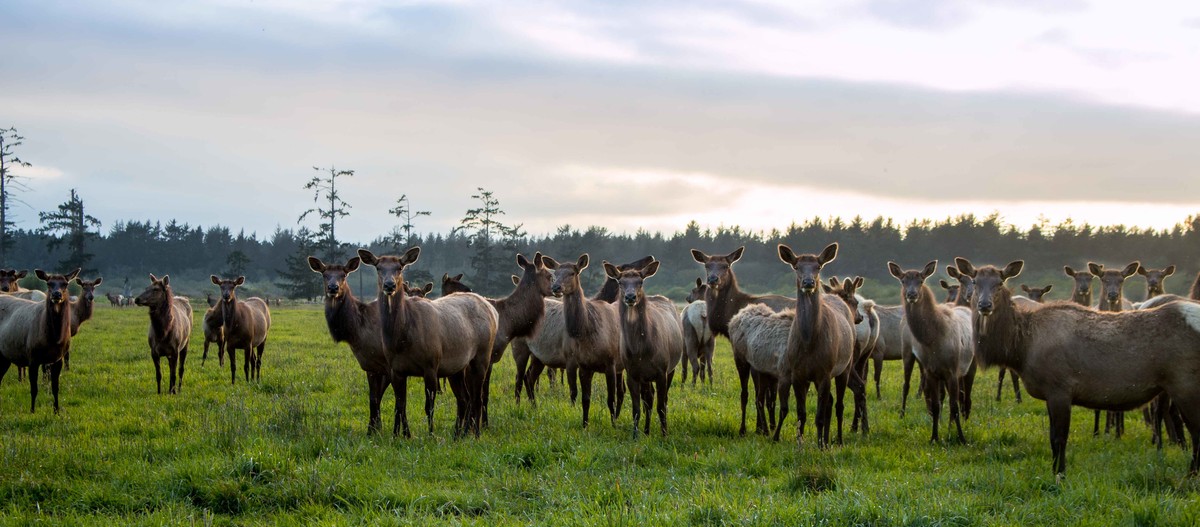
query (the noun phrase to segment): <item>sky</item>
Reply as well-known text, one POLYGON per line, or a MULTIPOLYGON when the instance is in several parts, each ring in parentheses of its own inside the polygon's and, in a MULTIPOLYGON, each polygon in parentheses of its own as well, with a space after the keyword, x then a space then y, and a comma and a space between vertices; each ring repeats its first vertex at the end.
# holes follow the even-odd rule
POLYGON ((20 228, 37 228, 36 211, 51 209, 76 189, 106 230, 119 220, 176 220, 268 235, 277 227, 294 228, 314 196, 302 187, 318 166, 355 170, 340 187, 353 215, 339 223, 339 238, 369 242, 400 223, 387 212, 402 194, 431 215, 415 221, 419 232, 446 232, 458 224, 480 186, 495 193, 510 222, 536 235, 563 226, 601 225, 614 232, 681 231, 688 221, 768 231, 815 217, 888 216, 900 220, 994 213, 1022 228, 1041 220, 1167 228, 1200 210, 1200 3, 1066 0, 642 1, 572 1, 198 0, 193 2, 9 0, 0 5, 0 127, 16 126, 26 139, 17 152, 34 167, 20 170, 29 188, 14 211, 20 228))

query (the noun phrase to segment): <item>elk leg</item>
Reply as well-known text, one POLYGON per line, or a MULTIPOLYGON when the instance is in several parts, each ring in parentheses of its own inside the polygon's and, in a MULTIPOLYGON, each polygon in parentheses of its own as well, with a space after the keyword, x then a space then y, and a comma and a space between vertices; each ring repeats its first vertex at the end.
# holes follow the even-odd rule
POLYGON ((254 361, 253 348, 251 347, 246 347, 244 350, 244 362, 243 366, 244 374, 246 381, 249 382, 251 378, 252 361, 254 361))
POLYGON ((18 365, 17 367, 18 375, 18 381, 21 382, 24 380, 25 376, 25 372, 26 368, 18 365))
POLYGON ((711 387, 714 379, 713 371, 712 367, 715 344, 715 339, 710 339, 705 345, 705 362, 707 373, 707 380, 710 387, 711 387))
POLYGON ((844 406, 844 398, 850 374, 850 370, 848 367, 847 371, 835 378, 836 400, 834 409, 836 413, 836 417, 838 426, 836 440, 836 444, 843 445, 843 428, 844 406))
POLYGON ((1017 403, 1020 404, 1022 400, 1020 385, 1020 379, 1018 374, 1014 371, 1011 372, 1011 380, 1013 387, 1014 395, 1017 403))
POLYGON ((610 414, 610 423, 616 427, 617 423, 616 399, 617 389, 616 383, 619 382, 616 377, 615 373, 611 368, 604 373, 604 377, 606 385, 606 401, 610 414))
POLYGON ((1000 402, 1004 386, 1004 380, 1006 372, 1006 368, 1000 366, 998 374, 998 386, 996 394, 996 402, 1000 402))
POLYGON ((750 369, 749 364, 741 360, 735 360, 735 367, 736 367, 740 383, 741 422, 739 431, 739 435, 744 436, 746 433, 746 408, 748 400, 748 392, 747 383, 750 373, 750 369))
POLYGON ((775 391, 779 382, 776 378, 765 373, 762 377, 764 384, 766 406, 767 428, 761 433, 765 436, 770 434, 774 429, 776 425, 776 403, 777 395, 775 391))
POLYGON ((849 372, 849 376, 848 383, 854 398, 855 408, 851 431, 851 433, 857 432, 857 426, 860 418, 862 422, 862 433, 864 436, 869 434, 869 426, 865 377, 866 370, 869 361, 863 360, 861 369, 855 369, 849 372))
POLYGON ((12 364, 9 360, 0 357, 0 383, 2 383, 2 379, 10 368, 12 364))
POLYGON ((1050 440, 1052 452, 1053 468, 1056 476, 1065 476, 1066 459, 1065 451, 1070 427, 1070 415, 1071 409, 1070 398, 1058 395, 1047 399, 1047 410, 1050 428, 1050 440))
POLYGON ((265 340, 257 346, 257 352, 254 365, 255 379, 261 381, 261 367, 263 354, 265 350, 265 340))
POLYGON ((219 367, 224 367, 225 345, 223 338, 217 341, 217 350, 219 362, 219 367))
POLYGON ((1093 436, 1098 437, 1100 433, 1100 420, 1101 410, 1094 410, 1094 421, 1093 436))
POLYGON ((447 379, 451 392, 455 399, 456 413, 453 438, 457 439, 466 435, 467 431, 470 427, 469 423, 470 406, 468 402, 467 392, 465 379, 467 373, 464 371, 451 375, 447 379))
POLYGON ((632 401, 632 408, 631 406, 633 427, 632 428, 632 435, 633 439, 637 439, 639 432, 639 422, 641 414, 641 386, 634 375, 628 375, 626 379, 628 386, 628 392, 632 401))
POLYGON ((592 383, 594 372, 585 369, 579 372, 579 380, 580 396, 582 412, 582 421, 584 429, 588 426, 590 413, 591 393, 592 383))
POLYGON ((615 373, 617 392, 616 417, 619 417, 623 404, 625 398, 626 384, 623 379, 623 372, 617 369, 614 364, 613 369, 615 373))
POLYGON ((667 415, 668 393, 670 382, 665 374, 660 374, 656 384, 656 388, 658 412, 662 436, 666 437, 668 433, 667 415))
POLYGON ((189 350, 185 347, 180 353, 179 362, 179 366, 178 383, 177 392, 181 391, 184 377, 186 358, 189 350))
POLYGON ((63 360, 63 369, 69 372, 69 366, 70 350, 69 345, 64 353, 63 360))
POLYGON ((403 433, 402 434, 405 439, 410 438, 411 434, 407 417, 406 398, 407 400, 407 375, 392 379, 395 404, 393 436, 403 433))
POLYGON ((831 443, 831 434, 834 406, 833 384, 832 379, 827 379, 816 387, 819 392, 818 401, 820 417, 822 423, 821 442, 817 448, 828 448, 831 443))
POLYGON ((369 372, 367 372, 366 377, 368 385, 369 401, 369 416, 367 434, 372 435, 378 432, 381 427, 381 420, 380 411, 382 392, 380 388, 384 381, 383 376, 369 372))
POLYGON ((878 354, 873 360, 874 364, 874 379, 877 395, 877 400, 881 400, 881 392, 880 388, 881 384, 881 378, 883 362, 883 358, 882 354, 878 354))
POLYGON ((228 349, 229 353, 230 363, 231 381, 231 385, 236 385, 236 348, 232 347, 228 349))
MULTIPOLYGON (((906 413, 907 398, 910 390, 910 381, 915 360, 911 353, 902 357, 903 367, 903 377, 902 396, 900 416, 902 419, 906 413)), ((878 392, 878 377, 880 369, 877 369, 877 394, 878 392)))
POLYGON ((966 442, 961 423, 965 410, 960 407, 960 402, 954 394, 958 394, 961 390, 965 392, 966 390, 960 386, 960 382, 958 378, 953 375, 948 378, 949 387, 948 391, 952 394, 949 398, 950 400, 950 419, 953 423, 957 433, 958 443, 963 444, 966 442))
MULTIPOLYGON (((514 393, 516 403, 519 405, 521 398, 521 393, 525 383, 525 376, 528 369, 530 355, 527 348, 521 344, 520 338, 512 342, 512 354, 516 368, 514 393)), ((532 396, 529 401, 532 403, 532 396)))
MULTIPOLYGON (((961 397, 961 415, 962 419, 969 420, 972 407, 972 398, 973 386, 977 369, 977 365, 974 359, 966 374, 960 379, 955 377, 955 383, 959 385, 959 389, 954 392, 956 396, 961 397)), ((1017 377, 1015 372, 1010 372, 1013 378, 1017 377)))
POLYGON ((177 353, 167 356, 169 371, 169 387, 168 394, 177 394, 176 382, 178 356, 177 353))
MULTIPOLYGON (((531 363, 523 376, 523 384, 525 388, 528 401, 531 405, 536 408, 535 387, 540 376, 545 367, 541 361, 535 357, 530 361, 531 363)), ((552 380, 550 384, 554 384, 552 380)))
MULTIPOLYGON (((806 398, 808 387, 808 383, 794 383, 793 386, 794 395, 797 401, 798 406, 797 433, 797 444, 800 445, 806 425, 806 398)), ((784 420, 780 419, 780 427, 784 420)))
POLYGON ((208 352, 211 341, 205 338, 203 347, 202 360, 202 368, 206 362, 208 352))
POLYGON ((939 422, 942 394, 941 392, 942 384, 941 380, 925 379, 922 391, 926 402, 927 410, 931 418, 932 424, 932 431, 930 443, 935 444, 939 441, 939 422))
POLYGON ((38 392, 38 367, 31 362, 29 366, 27 367, 29 383, 30 383, 31 403, 30 410, 32 414, 35 411, 36 405, 36 399, 38 392))
MULTIPOLYGON (((478 416, 472 415, 473 422, 471 424, 475 429, 476 434, 478 437, 479 427, 487 427, 489 423, 488 418, 488 409, 492 368, 491 362, 487 361, 486 368, 482 375, 482 379, 467 379, 473 381, 481 381, 479 386, 476 388, 474 382, 470 383, 471 388, 472 404, 472 414, 478 413, 478 416)), ((479 375, 477 371, 472 373, 479 375)), ((472 367, 468 365, 468 370, 472 367)))
POLYGON ((161 396, 161 380, 162 376, 161 369, 161 355, 152 357, 154 363, 155 369, 157 389, 157 393, 161 396))
POLYGON ((654 381, 648 380, 640 383, 642 394, 642 401, 644 412, 644 432, 648 437, 650 430, 650 426, 651 418, 654 407, 653 403, 654 393, 654 381))
POLYGON ((57 415, 60 409, 59 402, 59 381, 61 372, 65 365, 64 361, 60 361, 50 365, 50 374, 52 393, 54 404, 54 413, 57 415))
POLYGON ((756 434, 764 434, 768 433, 766 428, 767 422, 765 411, 766 399, 768 393, 765 387, 766 383, 761 373, 751 370, 750 375, 754 385, 754 400, 756 415, 756 434))
POLYGON ((436 368, 430 370, 426 370, 423 376, 425 388, 425 404, 424 408, 430 434, 432 435, 434 430, 434 422, 433 417, 435 400, 439 390, 437 373, 436 368))
MULTIPOLYGON (((788 413, 788 401, 792 383, 788 373, 779 377, 776 392, 778 396, 779 414, 773 436, 774 441, 779 441, 780 437, 780 433, 788 413)), ((797 400, 798 415, 804 416, 804 404, 803 400, 797 400)), ((745 399, 745 395, 743 395, 743 402, 745 399)), ((746 392, 743 387, 743 394, 746 392)))
POLYGON ((577 376, 578 366, 573 364, 568 364, 567 369, 567 378, 569 389, 570 403, 571 401, 572 406, 575 404, 578 393, 577 381, 578 375, 577 376))

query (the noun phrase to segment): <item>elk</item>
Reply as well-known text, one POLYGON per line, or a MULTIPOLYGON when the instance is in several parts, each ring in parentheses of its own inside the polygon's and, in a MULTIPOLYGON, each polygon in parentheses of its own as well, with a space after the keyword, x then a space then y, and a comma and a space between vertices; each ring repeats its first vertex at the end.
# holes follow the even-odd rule
MULTIPOLYGON (((715 341, 712 331, 707 321, 707 307, 704 299, 708 287, 701 278, 696 278, 696 285, 686 298, 688 304, 683 311, 681 318, 684 338, 686 357, 691 366, 693 374, 693 387, 698 380, 702 383, 706 376, 711 387, 712 381, 712 363, 715 341)), ((682 370, 682 382, 686 383, 688 370, 685 366, 682 370)))
POLYGON ((619 287, 620 351, 632 404, 633 436, 637 437, 641 406, 646 410, 644 433, 648 435, 650 430, 651 413, 656 403, 661 432, 664 438, 667 434, 668 391, 676 369, 684 353, 683 330, 678 312, 667 296, 646 296, 643 282, 657 273, 661 262, 653 261, 642 269, 622 271, 606 260, 602 264, 607 278, 617 281, 619 287))
POLYGON ((1092 285, 1094 278, 1092 274, 1074 270, 1071 266, 1064 266, 1064 273, 1074 280, 1074 286, 1071 301, 1076 304, 1086 307, 1092 307, 1092 285))
POLYGON ((938 281, 940 285, 946 292, 946 296, 943 303, 954 305, 958 300, 958 295, 961 286, 957 284, 952 285, 943 279, 938 281))
POLYGON ((157 393, 161 395, 161 358, 165 356, 168 360, 169 372, 169 394, 177 394, 182 386, 189 340, 192 327, 192 310, 187 298, 174 296, 168 275, 164 275, 160 281, 155 275, 149 274, 151 284, 135 299, 135 305, 148 307, 150 320, 148 339, 151 357, 155 365, 157 393))
MULTIPOLYGON (((361 259, 357 256, 350 258, 344 265, 328 264, 310 255, 307 260, 311 269, 321 275, 325 293, 324 310, 329 333, 335 342, 347 342, 352 354, 366 375, 369 403, 368 434, 378 433, 382 426, 380 405, 388 386, 392 384, 390 363, 382 341, 378 302, 364 303, 354 296, 348 282, 348 276, 360 267, 361 259)), ((400 415, 405 397, 399 389, 393 389, 396 405, 393 435, 398 435, 402 432, 408 438, 410 433, 406 426, 401 430, 402 421, 400 415)))
MULTIPOLYGON (((1139 262, 1134 261, 1121 270, 1105 269, 1103 265, 1092 262, 1087 263, 1090 274, 1099 278, 1101 289, 1100 303, 1094 307, 1100 311, 1111 312, 1127 311, 1132 309, 1132 304, 1123 297, 1123 286, 1126 279, 1136 273, 1137 269, 1141 267, 1139 262)), ((1111 411, 1105 414, 1105 433, 1113 432, 1117 438, 1122 437, 1124 430, 1124 412, 1111 411)), ((1101 412, 1097 410, 1094 417, 1094 436, 1098 436, 1101 412)))
MULTIPOLYGON (((72 337, 78 334, 81 325, 92 318, 94 312, 95 288, 102 283, 102 277, 98 277, 94 280, 88 281, 76 276, 74 282, 81 287, 81 292, 77 300, 71 304, 72 311, 71 332, 72 337)), ((63 370, 69 370, 70 349, 69 345, 63 356, 63 370)), ((49 372, 50 365, 43 364, 44 374, 49 372)))
POLYGON ((411 296, 426 298, 429 293, 432 292, 433 286, 433 282, 428 282, 423 287, 414 282, 413 283, 407 282, 404 285, 405 293, 411 296))
POLYGON ((66 275, 46 273, 36 268, 35 275, 47 284, 47 293, 43 301, 32 301, 6 294, 0 294, 0 381, 11 365, 28 368, 31 400, 30 407, 32 413, 36 408, 38 365, 49 364, 55 415, 59 412, 59 379, 62 367, 62 359, 69 349, 72 333, 72 311, 68 299, 69 282, 78 276, 79 268, 66 275))
POLYGON ((604 300, 584 299, 579 274, 589 266, 589 256, 585 253, 579 257, 575 263, 560 263, 548 257, 544 258, 545 265, 553 271, 552 293, 562 300, 566 335, 565 339, 568 382, 574 395, 578 381, 581 394, 581 403, 583 426, 587 427, 589 418, 592 378, 597 373, 604 375, 607 389, 607 402, 611 421, 615 424, 623 401, 624 393, 620 386, 624 365, 621 359, 620 342, 621 329, 617 306, 604 300))
POLYGON ((938 304, 934 299, 932 290, 923 282, 936 271, 937 260, 929 262, 922 270, 904 270, 895 262, 888 262, 888 270, 901 283, 901 295, 905 303, 905 319, 914 340, 913 353, 921 364, 923 375, 923 390, 927 408, 932 420, 931 444, 939 440, 939 423, 942 399, 948 393, 950 410, 949 424, 953 424, 959 443, 965 442, 960 419, 960 402, 963 416, 969 418, 971 386, 975 372, 973 347, 971 343, 970 312, 964 307, 938 304))
POLYGON ((17 271, 14 269, 0 269, 0 293, 4 293, 28 300, 40 302, 45 300, 45 293, 35 290, 31 290, 20 287, 19 280, 28 275, 26 270, 17 271))
POLYGON ((830 391, 830 380, 836 382, 838 393, 836 407, 838 426, 838 444, 842 442, 843 396, 847 381, 855 373, 852 364, 855 344, 854 327, 854 316, 846 304, 835 296, 822 294, 820 270, 837 256, 838 243, 831 243, 818 255, 797 255, 789 246, 778 244, 779 258, 794 269, 796 282, 795 316, 789 332, 786 349, 779 362, 777 387, 779 415, 773 436, 777 442, 788 413, 788 405, 793 387, 797 398, 798 426, 797 442, 802 437, 803 425, 806 419, 806 397, 809 382, 815 384, 818 397, 818 408, 815 420, 818 448, 829 444, 833 397, 830 391))
POLYGON ((1006 281, 1019 275, 1025 262, 1017 260, 1000 269, 993 266, 975 267, 967 259, 957 258, 957 268, 975 279, 976 295, 972 307, 977 354, 985 365, 1003 365, 1019 372, 1029 395, 1047 402, 1054 473, 1061 477, 1066 471, 1066 451, 1072 405, 1101 410, 1126 411, 1142 406, 1163 392, 1177 402, 1194 442, 1189 474, 1195 474, 1200 467, 1200 392, 1196 388, 1194 372, 1200 370, 1200 305, 1187 302, 1173 302, 1156 309, 1125 312, 1102 312, 1066 303, 1055 303, 1029 309, 1016 309, 1006 281))
MULTIPOLYGON (((1161 395, 1152 402, 1149 408, 1144 408, 1144 417, 1153 428, 1152 441, 1160 450, 1162 446, 1162 438, 1161 431, 1164 418, 1167 422, 1167 430, 1171 440, 1183 447, 1185 439, 1181 414, 1178 409, 1167 396, 1161 395)), ((1157 270, 1147 268, 1143 266, 1138 267, 1137 273, 1146 278, 1147 286, 1146 301, 1166 295, 1165 290, 1165 279, 1173 274, 1176 269, 1174 265, 1170 265, 1163 269, 1157 270)))
POLYGON ((453 293, 460 292, 472 292, 471 288, 465 285, 462 281, 464 274, 460 273, 453 277, 450 276, 445 272, 442 278, 441 295, 446 296, 453 293))
MULTIPOLYGON (((734 315, 749 304, 763 304, 775 311, 781 311, 794 306, 796 299, 780 295, 751 295, 741 291, 732 267, 742 256, 746 247, 743 246, 726 255, 708 255, 696 249, 691 250, 693 259, 704 266, 708 288, 705 298, 709 326, 714 335, 730 336, 729 324, 734 315)), ((747 383, 750 378, 751 369, 744 357, 740 357, 735 353, 734 359, 740 383, 741 423, 739 434, 744 436, 746 432, 746 407, 749 395, 747 383)), ((767 433, 766 428, 759 428, 756 432, 767 433)))
POLYGON ((247 381, 252 379, 261 380, 261 362, 265 344, 272 321, 269 308, 265 300, 258 297, 251 297, 240 302, 235 290, 245 282, 244 276, 239 276, 235 279, 223 279, 211 274, 210 281, 221 288, 220 304, 223 336, 230 359, 231 384, 236 384, 236 352, 240 349, 244 350, 244 374, 247 381))
POLYGON ((405 437, 409 437, 406 407, 406 389, 408 376, 423 377, 425 389, 425 413, 431 435, 433 431, 433 414, 439 377, 448 377, 457 402, 455 435, 463 435, 472 432, 478 437, 480 433, 484 383, 491 361, 491 354, 499 323, 497 310, 481 296, 473 293, 454 294, 433 300, 403 295, 404 269, 418 260, 421 248, 412 246, 400 256, 389 255, 377 256, 365 249, 359 249, 358 254, 362 262, 375 267, 377 272, 378 306, 383 344, 390 364, 393 389, 399 398, 396 403, 405 437))
MULTIPOLYGON (((202 358, 202 367, 206 361, 210 343, 215 343, 217 347, 217 353, 220 367, 224 366, 225 345, 224 332, 223 306, 211 305, 206 311, 202 321, 204 340, 204 344, 202 358)), ((211 293, 207 294, 211 299, 211 293)))
POLYGON ((1158 270, 1151 269, 1138 265, 1137 273, 1146 278, 1147 286, 1146 301, 1159 295, 1165 294, 1165 279, 1174 274, 1176 268, 1174 265, 1170 265, 1165 268, 1158 270))
POLYGON ((946 266, 947 274, 959 282, 959 287, 952 302, 956 306, 967 307, 973 294, 974 284, 971 278, 960 273, 952 266, 946 266))
POLYGON ((124 301, 123 295, 116 293, 108 292, 105 296, 112 306, 117 307, 124 307, 125 302, 124 301))
POLYGON ((1038 303, 1044 303, 1045 299, 1045 295, 1052 291, 1053 285, 1047 285, 1041 288, 1037 288, 1031 287, 1023 283, 1021 286, 1022 291, 1025 292, 1029 299, 1038 303))
POLYGON ((218 302, 218 297, 214 297, 211 292, 206 292, 206 301, 209 307, 211 308, 216 306, 218 302))
POLYGON ((849 378, 849 386, 854 396, 855 408, 851 429, 852 433, 857 431, 861 420, 862 432, 865 437, 869 432, 869 425, 866 398, 865 373, 878 338, 879 326, 878 316, 874 312, 874 302, 864 298, 856 292, 865 282, 864 277, 847 278, 841 282, 836 276, 829 279, 829 285, 822 285, 823 292, 839 297, 847 306, 853 315, 855 334, 855 341, 853 365, 854 371, 849 378))

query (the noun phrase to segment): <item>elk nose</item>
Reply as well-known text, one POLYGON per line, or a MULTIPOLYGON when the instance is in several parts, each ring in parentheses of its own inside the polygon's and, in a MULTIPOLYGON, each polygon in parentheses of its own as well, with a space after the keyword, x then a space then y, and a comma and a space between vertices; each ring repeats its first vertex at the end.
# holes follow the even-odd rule
POLYGON ((707 283, 710 285, 716 285, 718 282, 718 277, 714 275, 710 275, 707 279, 707 283))
POLYGON ((637 298, 636 294, 628 294, 628 293, 624 295, 625 302, 628 304, 632 304, 636 303, 637 299, 637 298))
POLYGON ((978 304, 979 311, 985 313, 989 313, 993 310, 993 305, 991 301, 982 300, 978 304))
POLYGON ((1109 292, 1108 297, 1111 301, 1115 301, 1118 297, 1119 295, 1115 292, 1109 292))
POLYGON ((811 278, 802 279, 801 284, 805 289, 811 289, 815 287, 815 281, 811 278))
POLYGON ((563 292, 562 291, 562 286, 558 284, 554 284, 553 286, 552 284, 551 291, 556 294, 563 292))
POLYGON ((390 295, 395 292, 397 286, 396 282, 392 281, 385 281, 383 284, 383 288, 386 293, 390 295))

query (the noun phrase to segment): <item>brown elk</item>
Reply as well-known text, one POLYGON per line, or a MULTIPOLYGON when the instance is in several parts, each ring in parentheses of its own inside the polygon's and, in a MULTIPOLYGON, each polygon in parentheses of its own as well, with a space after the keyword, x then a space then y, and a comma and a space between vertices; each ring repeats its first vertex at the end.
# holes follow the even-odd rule
POLYGON ((620 301, 618 305, 620 324, 620 351, 632 404, 633 436, 637 436, 641 407, 646 411, 644 433, 649 434, 651 417, 650 413, 656 404, 662 436, 667 436, 668 390, 684 352, 683 328, 673 302, 661 295, 646 296, 643 282, 657 273, 661 262, 653 261, 642 269, 622 271, 605 260, 603 267, 608 278, 618 281, 620 301))
POLYGON ((407 433, 406 390, 408 377, 419 376, 423 378, 425 390, 425 413, 430 432, 433 433, 433 415, 439 377, 448 377, 457 403, 455 435, 480 434, 484 381, 491 362, 491 353, 498 326, 498 311, 479 295, 472 293, 453 294, 433 300, 411 297, 402 292, 404 269, 419 259, 420 247, 411 247, 401 256, 377 256, 365 249, 359 249, 358 254, 362 262, 375 267, 377 272, 378 301, 382 340, 390 363, 393 389, 398 395, 397 405, 402 427, 407 433))
POLYGON ((272 321, 268 304, 261 297, 250 297, 243 301, 238 299, 235 289, 245 283, 245 276, 239 276, 235 279, 222 279, 212 274, 210 281, 221 288, 220 306, 222 311, 221 316, 223 323, 222 332, 230 359, 231 384, 236 384, 236 353, 239 349, 244 350, 244 374, 247 381, 252 379, 261 380, 261 363, 266 341, 272 321))
MULTIPOLYGON (((1171 441, 1184 447, 1185 441, 1183 429, 1182 417, 1177 406, 1173 404, 1166 395, 1160 395, 1144 411, 1144 417, 1152 427, 1152 441, 1160 450, 1162 446, 1162 424, 1165 419, 1167 423, 1167 430, 1171 441)), ((1170 265, 1165 268, 1157 270, 1139 266, 1137 272, 1145 278, 1147 283, 1146 301, 1165 295, 1165 279, 1174 274, 1176 269, 1174 265, 1170 265)))
POLYGON ((847 278, 841 282, 836 276, 829 279, 829 285, 822 285, 823 292, 840 298, 852 312, 855 334, 854 358, 852 365, 854 370, 847 381, 854 397, 855 407, 851 430, 852 433, 858 430, 858 426, 861 421, 863 435, 869 434, 869 424, 866 397, 865 372, 868 366, 878 334, 878 317, 874 312, 874 302, 864 298, 856 292, 866 283, 864 277, 847 278))
MULTIPOLYGON (((350 258, 345 265, 327 264, 310 255, 307 260, 311 269, 321 275, 325 293, 324 304, 325 317, 330 334, 335 342, 347 342, 352 354, 365 374, 368 386, 369 405, 368 434, 377 433, 382 427, 380 406, 384 395, 391 382, 391 367, 383 344, 378 306, 378 302, 364 303, 354 296, 348 282, 348 276, 359 268, 361 260, 358 256, 350 258)), ((393 390, 396 402, 393 435, 404 434, 406 438, 411 434, 406 425, 402 431, 400 413, 405 398, 398 388, 393 390)))
POLYGON ((905 318, 914 340, 913 352, 922 367, 924 396, 932 421, 931 443, 939 440, 939 420, 943 396, 949 394, 950 415, 948 425, 953 424, 959 442, 965 442, 960 419, 960 401, 963 417, 969 417, 971 387, 975 371, 973 348, 971 341, 970 314, 968 309, 958 306, 953 307, 937 303, 925 280, 936 271, 937 261, 929 261, 923 270, 904 270, 894 262, 888 262, 889 271, 900 283, 905 309, 905 318))
POLYGON ((779 414, 773 437, 778 441, 788 413, 788 404, 794 388, 797 404, 798 419, 797 442, 801 438, 806 417, 806 396, 809 382, 815 384, 818 397, 818 407, 815 422, 818 447, 829 444, 833 398, 830 392, 831 380, 837 385, 838 397, 836 408, 838 424, 838 443, 842 441, 843 397, 848 379, 855 373, 852 364, 855 350, 854 315, 843 301, 835 296, 822 294, 820 270, 837 256, 838 243, 831 243, 818 255, 807 254, 797 255, 789 246, 778 244, 779 258, 794 269, 797 290, 795 302, 795 316, 789 334, 786 350, 779 363, 779 374, 777 387, 779 414))
POLYGON ((441 295, 444 296, 458 292, 472 292, 471 288, 463 283, 462 281, 464 274, 460 273, 452 277, 445 273, 442 278, 441 295))
MULTIPOLYGON (((98 277, 94 280, 88 281, 76 276, 75 283, 80 286, 81 290, 77 300, 71 304, 72 309, 71 330, 72 337, 76 336, 82 324, 91 319, 94 313, 95 293, 95 288, 102 283, 102 277, 98 277)), ((69 370, 70 349, 69 345, 63 356, 63 370, 69 370)), ((51 365, 43 365, 44 372, 48 373, 51 365)))
POLYGON ((1020 374, 1030 395, 1047 403, 1054 473, 1065 474, 1071 405, 1103 410, 1128 411, 1143 405, 1163 392, 1177 402, 1194 442, 1189 473, 1194 475, 1200 467, 1200 395, 1193 372, 1200 371, 1200 305, 1184 302, 1170 303, 1157 309, 1123 312, 1101 312, 1070 304, 1055 303, 1029 309, 1016 309, 1005 281, 1020 275, 1024 261, 1015 261, 1002 268, 987 266, 977 268, 963 258, 955 259, 959 270, 975 278, 976 295, 972 308, 978 357, 986 364, 1007 366, 1020 374))
POLYGON ((175 296, 170 286, 169 276, 165 275, 160 279, 150 273, 151 284, 135 300, 135 305, 149 307, 150 324, 148 332, 148 341, 156 372, 157 393, 161 394, 161 357, 167 357, 169 370, 169 394, 176 394, 182 388, 189 339, 192 327, 192 310, 187 298, 175 296))
POLYGON ((968 307, 973 294, 974 284, 971 278, 960 273, 952 266, 946 266, 947 274, 959 282, 959 287, 952 302, 956 306, 968 307))
POLYGON ((958 300, 958 296, 961 286, 957 284, 952 285, 943 279, 938 281, 940 285, 946 292, 946 296, 943 303, 954 305, 958 300))
POLYGON ((1071 266, 1064 266, 1064 273, 1074 280, 1074 284, 1071 301, 1076 304, 1088 307, 1092 307, 1092 285, 1095 277, 1089 273, 1074 270, 1071 266))
POLYGON ((587 426, 589 419, 592 378, 597 373, 604 375, 607 389, 607 403, 611 421, 615 424, 624 395, 620 380, 624 367, 620 352, 620 324, 617 305, 602 300, 584 299, 579 275, 589 266, 589 256, 585 253, 574 263, 560 263, 548 257, 544 258, 547 267, 555 273, 551 292, 562 300, 566 335, 567 374, 573 395, 578 381, 581 399, 583 426, 587 426))
MULTIPOLYGON (((698 381, 703 382, 706 376, 711 387, 712 381, 712 363, 715 341, 712 331, 707 321, 707 306, 704 300, 708 286, 698 277, 695 286, 686 298, 688 304, 681 315, 684 337, 686 357, 691 366, 693 374, 693 386, 698 381)), ((681 371, 681 380, 686 384, 688 371, 685 366, 681 371)))
MULTIPOLYGON (((202 360, 202 367, 206 361, 207 355, 211 344, 215 343, 217 347, 217 353, 220 367, 224 366, 225 345, 224 332, 223 306, 211 305, 206 311, 202 321, 204 341, 202 360)), ((211 299, 211 293, 207 294, 211 299)))
POLYGON ((1037 288, 1031 287, 1023 283, 1021 286, 1022 291, 1026 293, 1030 300, 1039 303, 1044 303, 1045 299, 1045 295, 1049 293, 1053 289, 1053 285, 1047 285, 1041 288, 1037 288))
MULTIPOLYGON (((795 298, 779 295, 751 295, 741 291, 732 267, 742 256, 746 247, 742 246, 727 255, 708 255, 696 249, 691 250, 693 259, 705 267, 708 290, 705 297, 708 324, 714 334, 730 338, 729 324, 734 315, 749 304, 763 304, 775 311, 781 311, 795 306, 795 298)), ((741 423, 739 434, 746 435, 746 407, 749 395, 747 384, 750 378, 751 369, 745 358, 735 354, 734 359, 740 383, 741 423)), ((757 433, 768 433, 764 423, 758 423, 757 433)))
MULTIPOLYGON (((1126 311, 1132 309, 1132 304, 1123 296, 1123 286, 1126 279, 1136 273, 1141 263, 1134 261, 1121 270, 1105 269, 1103 265, 1092 262, 1087 263, 1090 274, 1099 278, 1101 289, 1099 304, 1094 307, 1100 311, 1111 312, 1126 311)), ((1105 414, 1105 434, 1113 432, 1117 438, 1123 437, 1124 428, 1124 412, 1111 411, 1105 414)), ((1094 417, 1094 436, 1098 436, 1101 412, 1097 410, 1094 417)))
POLYGON ((415 283, 406 282, 404 285, 405 293, 411 296, 426 298, 429 293, 432 292, 433 286, 433 282, 428 282, 423 287, 415 283))
POLYGON ((1146 278, 1147 285, 1146 301, 1159 295, 1165 294, 1165 279, 1174 274, 1176 268, 1174 265, 1170 265, 1165 268, 1158 270, 1147 268, 1143 266, 1138 266, 1137 273, 1146 278))
POLYGON ((210 292, 206 292, 206 301, 209 307, 211 308, 216 306, 218 302, 218 297, 216 297, 210 292))
POLYGON ((48 274, 38 268, 34 275, 46 282, 47 288, 46 298, 39 302, 0 293, 0 381, 11 365, 28 368, 31 400, 31 414, 36 408, 38 365, 51 364, 50 374, 55 413, 59 413, 59 379, 62 367, 62 359, 69 348, 72 335, 72 310, 69 305, 68 288, 70 281, 78 275, 78 269, 66 275, 48 274))
POLYGON ((125 307, 124 297, 121 294, 109 292, 105 296, 112 306, 117 307, 125 307))

